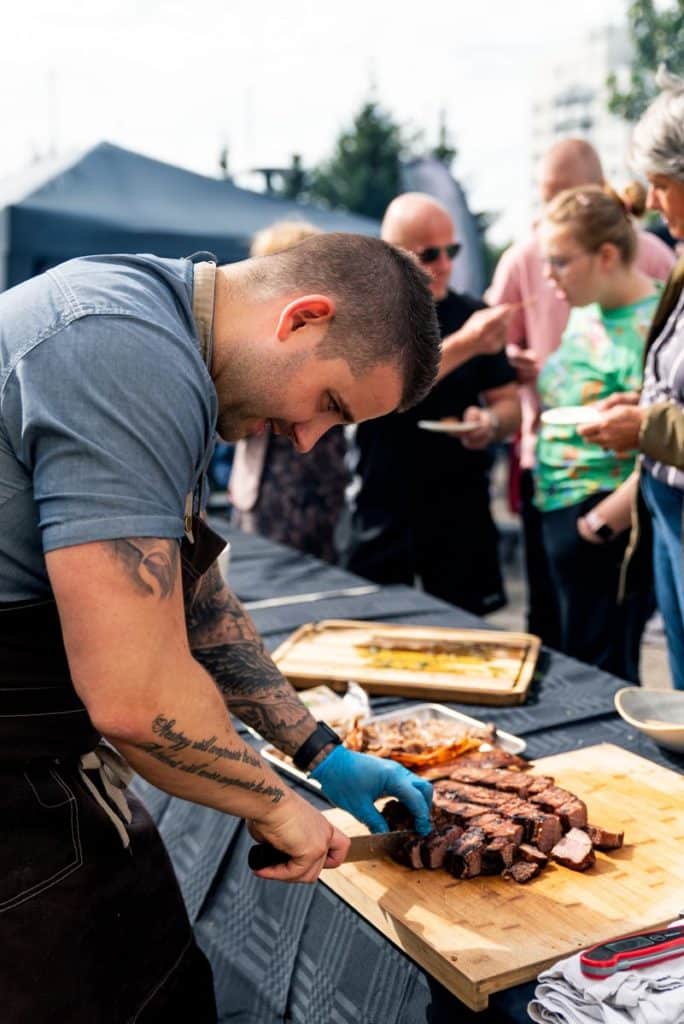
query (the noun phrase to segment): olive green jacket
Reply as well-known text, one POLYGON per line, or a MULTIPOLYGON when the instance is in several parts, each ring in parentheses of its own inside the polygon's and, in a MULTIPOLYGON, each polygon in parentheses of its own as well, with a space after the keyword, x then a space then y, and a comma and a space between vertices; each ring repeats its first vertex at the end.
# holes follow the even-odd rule
POLYGON ((656 461, 684 470, 684 410, 674 402, 660 402, 648 408, 639 433, 639 450, 656 461))
MULTIPOLYGON (((639 450, 652 459, 684 470, 684 409, 672 402, 660 402, 648 408, 639 432, 639 450)), ((621 600, 627 595, 650 585, 652 577, 652 533, 649 514, 638 486, 633 502, 631 535, 622 566, 619 595, 621 600)), ((684 288, 684 258, 675 267, 663 292, 650 329, 646 345, 646 353, 661 333, 684 288)))

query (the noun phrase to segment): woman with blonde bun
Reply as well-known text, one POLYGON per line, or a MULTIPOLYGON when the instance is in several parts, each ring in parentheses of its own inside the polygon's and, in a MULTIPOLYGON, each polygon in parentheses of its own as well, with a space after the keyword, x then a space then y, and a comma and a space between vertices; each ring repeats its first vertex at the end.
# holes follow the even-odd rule
MULTIPOLYGON (((635 391, 641 386, 644 346, 662 286, 641 272, 635 264, 637 241, 631 215, 639 216, 644 210, 645 190, 635 183, 621 196, 608 187, 588 186, 563 191, 546 208, 540 233, 548 280, 573 308, 559 348, 548 359, 537 380, 542 409, 591 405, 618 391, 635 391)), ((541 512, 544 544, 559 603, 562 651, 636 683, 641 634, 653 604, 649 593, 638 595, 622 606, 617 603, 620 567, 627 537, 613 537, 608 530, 593 531, 592 509, 633 472, 636 452, 625 452, 619 456, 583 439, 576 425, 551 424, 542 416, 537 451, 535 499, 541 512)))
MULTIPOLYGON (((584 438, 619 453, 632 448, 641 451, 639 479, 623 489, 626 497, 634 491, 633 525, 623 579, 629 593, 643 591, 651 566, 654 570, 656 597, 663 617, 674 688, 684 690, 684 563, 682 553, 684 505, 684 259, 680 260, 668 281, 648 336, 643 388, 640 393, 617 394, 603 405, 607 412, 600 423, 582 428, 584 438)), ((647 206, 660 212, 674 238, 684 242, 684 80, 660 67, 656 80, 662 91, 645 112, 635 129, 632 142, 632 162, 649 182, 647 206)), ((630 518, 626 501, 597 507, 596 515, 626 528, 630 518)))
MULTIPOLYGON (((246 532, 256 533, 331 562, 335 559, 334 529, 343 504, 348 475, 344 464, 345 444, 342 429, 333 429, 322 437, 310 452, 299 453, 288 438, 275 435, 267 426, 263 434, 237 442, 229 486, 229 494, 233 508, 233 522, 246 532)), ((306 221, 281 221, 273 224, 255 234, 250 250, 250 256, 263 256, 289 249, 320 230, 306 221)))

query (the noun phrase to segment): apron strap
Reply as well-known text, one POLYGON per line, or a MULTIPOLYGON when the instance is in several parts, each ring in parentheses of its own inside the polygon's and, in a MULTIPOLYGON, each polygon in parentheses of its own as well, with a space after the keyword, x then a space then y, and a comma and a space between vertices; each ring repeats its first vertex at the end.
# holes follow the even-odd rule
POLYGON ((133 772, 118 752, 102 740, 94 750, 82 755, 79 764, 79 774, 93 797, 110 819, 121 839, 124 849, 129 849, 130 841, 126 826, 132 822, 132 814, 126 798, 125 791, 133 776, 133 772), (114 810, 87 775, 87 771, 98 772, 101 783, 107 796, 119 813, 114 810))
POLYGON ((193 290, 192 309, 200 342, 200 350, 205 364, 210 373, 213 348, 213 326, 216 266, 214 262, 204 261, 193 264, 193 290))
MULTIPOLYGON (((193 283, 192 310, 200 345, 200 352, 208 372, 211 373, 211 367, 213 351, 213 327, 215 292, 216 265, 214 261, 203 260, 193 263, 193 283)), ((206 473, 202 472, 197 488, 198 496, 190 492, 186 497, 184 512, 184 524, 185 536, 190 543, 194 544, 193 518, 203 502, 206 473)))

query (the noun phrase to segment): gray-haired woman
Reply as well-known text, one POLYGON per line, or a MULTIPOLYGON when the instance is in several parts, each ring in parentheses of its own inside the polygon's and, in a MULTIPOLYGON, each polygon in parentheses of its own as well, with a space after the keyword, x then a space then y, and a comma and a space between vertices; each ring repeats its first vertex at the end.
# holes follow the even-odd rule
MULTIPOLYGON (((653 536, 652 553, 657 599, 664 619, 671 671, 675 688, 684 690, 684 562, 682 552, 682 534, 684 503, 684 258, 676 266, 661 299, 648 338, 643 388, 640 396, 615 395, 603 404, 609 411, 598 425, 579 428, 584 437, 616 452, 637 448, 642 452, 639 490, 640 514, 634 524, 630 551, 636 550, 638 538, 643 550, 644 527, 650 515, 653 536)), ((684 240, 684 80, 661 68, 656 79, 663 91, 648 108, 635 128, 632 146, 633 164, 649 179, 648 207, 661 213, 675 239, 684 240)), ((585 528, 600 543, 620 526, 620 511, 615 504, 595 507, 593 521, 585 528)), ((640 561, 632 558, 632 570, 640 561)))

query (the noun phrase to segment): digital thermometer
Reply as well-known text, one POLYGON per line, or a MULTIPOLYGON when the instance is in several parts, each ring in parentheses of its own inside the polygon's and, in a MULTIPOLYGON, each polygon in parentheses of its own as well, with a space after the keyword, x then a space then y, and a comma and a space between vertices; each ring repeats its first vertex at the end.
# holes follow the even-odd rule
POLYGON ((581 971, 590 978, 599 979, 609 976, 620 970, 627 970, 652 965, 684 954, 684 925, 663 929, 636 933, 596 945, 584 951, 580 956, 581 971))

